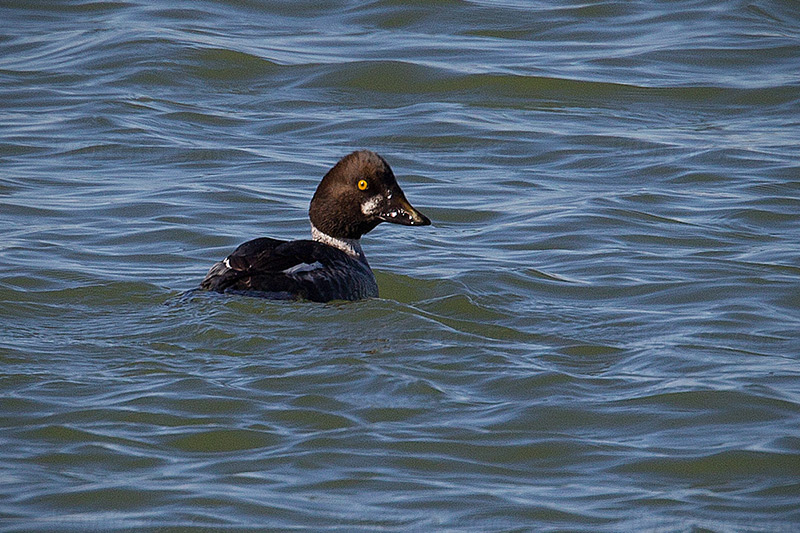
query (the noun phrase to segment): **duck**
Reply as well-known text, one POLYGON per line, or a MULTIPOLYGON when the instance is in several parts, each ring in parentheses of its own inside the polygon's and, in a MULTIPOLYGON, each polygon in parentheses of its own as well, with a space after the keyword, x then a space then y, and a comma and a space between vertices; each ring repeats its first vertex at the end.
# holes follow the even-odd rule
POLYGON ((200 285, 201 290, 247 295, 276 300, 305 300, 322 303, 337 300, 353 301, 379 297, 378 285, 361 246, 361 237, 383 222, 408 226, 428 226, 432 221, 409 203, 387 161, 375 152, 368 150, 357 150, 343 157, 324 175, 311 200, 308 213, 311 225, 311 239, 286 241, 268 237, 261 237, 243 243, 224 259, 211 267, 200 285))

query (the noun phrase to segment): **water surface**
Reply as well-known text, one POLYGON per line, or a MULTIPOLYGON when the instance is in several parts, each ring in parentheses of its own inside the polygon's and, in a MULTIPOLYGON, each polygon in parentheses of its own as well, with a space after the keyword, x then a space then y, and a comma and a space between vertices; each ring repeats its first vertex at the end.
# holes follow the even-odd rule
POLYGON ((261 2, 251 1, 102 2, 41 0, 0 5, 0 228, 0 528, 4 531, 430 530, 473 531, 794 531, 800 523, 800 19, 791 1, 570 2, 484 1, 261 2), (386 156, 411 202, 434 221, 430 228, 377 227, 362 243, 380 285, 381 298, 353 303, 309 304, 192 293, 210 265, 245 240, 259 236, 307 238, 307 204, 321 176, 338 158, 356 148, 371 148, 386 156))

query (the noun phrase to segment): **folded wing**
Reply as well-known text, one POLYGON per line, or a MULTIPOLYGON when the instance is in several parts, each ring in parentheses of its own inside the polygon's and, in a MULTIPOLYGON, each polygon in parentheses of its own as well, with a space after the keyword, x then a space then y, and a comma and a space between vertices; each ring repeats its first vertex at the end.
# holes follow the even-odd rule
POLYGON ((259 238, 242 244, 226 259, 213 265, 201 284, 202 289, 225 292, 253 293, 253 295, 274 299, 295 299, 299 298, 322 302, 337 299, 357 299, 377 296, 377 286, 369 267, 340 250, 313 240, 285 241, 268 238, 259 238))

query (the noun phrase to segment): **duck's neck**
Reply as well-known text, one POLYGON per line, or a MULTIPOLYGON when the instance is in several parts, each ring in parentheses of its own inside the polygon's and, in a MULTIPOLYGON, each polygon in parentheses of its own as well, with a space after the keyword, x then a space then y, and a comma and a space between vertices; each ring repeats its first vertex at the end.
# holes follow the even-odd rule
POLYGON ((311 234, 314 241, 320 242, 339 249, 358 260, 366 263, 366 259, 360 243, 360 239, 350 239, 333 237, 319 230, 312 223, 311 228, 311 234))

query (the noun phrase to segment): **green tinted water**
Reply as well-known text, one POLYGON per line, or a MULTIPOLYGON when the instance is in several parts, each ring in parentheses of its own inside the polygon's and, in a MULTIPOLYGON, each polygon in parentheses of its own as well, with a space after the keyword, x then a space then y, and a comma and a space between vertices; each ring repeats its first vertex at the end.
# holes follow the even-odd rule
POLYGON ((0 7, 0 413, 0 530, 9 531, 377 530, 793 531, 800 520, 800 252, 798 17, 793 2, 548 3, 528 2, 153 2, 7 2, 0 7), (259 236, 307 238, 307 204, 322 174, 340 157, 354 148, 372 148, 388 158, 411 202, 434 220, 431 228, 378 227, 363 243, 381 289, 381 299, 321 305, 191 293, 210 266, 243 241, 259 236))

